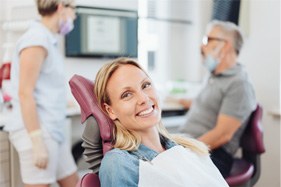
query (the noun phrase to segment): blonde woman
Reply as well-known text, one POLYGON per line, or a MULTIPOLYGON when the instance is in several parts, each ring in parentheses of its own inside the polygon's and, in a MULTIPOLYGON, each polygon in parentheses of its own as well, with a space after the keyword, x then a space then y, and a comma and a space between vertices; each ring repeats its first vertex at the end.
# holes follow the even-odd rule
POLYGON ((51 183, 58 182, 61 187, 74 187, 78 180, 78 177, 76 172, 77 168, 64 136, 64 130, 66 103, 64 72, 64 66, 63 58, 58 49, 58 34, 64 35, 72 30, 75 17, 75 5, 73 0, 36 0, 38 12, 42 17, 42 20, 33 22, 30 27, 19 40, 16 46, 11 73, 11 80, 13 88, 13 118, 10 123, 6 128, 10 133, 10 140, 16 149, 19 155, 21 176, 25 187, 49 187, 51 183))
POLYGON ((173 137, 166 131, 161 122, 161 109, 159 105, 159 100, 154 86, 151 79, 139 65, 134 60, 126 58, 119 58, 110 63, 103 66, 98 73, 95 80, 95 86, 94 91, 97 97, 101 109, 114 121, 113 144, 114 149, 106 153, 102 161, 99 173, 101 186, 106 187, 120 186, 125 187, 141 186, 145 187, 154 186, 152 187, 190 186, 194 187, 201 186, 228 186, 218 170, 209 158, 208 148, 204 144, 192 139, 186 139, 179 137, 173 137))

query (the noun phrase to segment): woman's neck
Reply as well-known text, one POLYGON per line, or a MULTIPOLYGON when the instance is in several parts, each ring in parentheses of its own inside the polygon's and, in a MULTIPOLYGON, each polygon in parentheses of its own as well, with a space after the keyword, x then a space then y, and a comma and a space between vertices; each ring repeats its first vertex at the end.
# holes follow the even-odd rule
POLYGON ((43 25, 45 25, 51 32, 56 33, 58 32, 58 23, 56 22, 56 18, 53 16, 46 16, 42 17, 41 21, 43 25))
POLYGON ((141 134, 142 141, 142 145, 143 144, 149 148, 157 152, 161 152, 165 151, 165 149, 162 145, 160 140, 160 136, 159 133, 155 127, 151 129, 150 129, 145 132, 141 134))

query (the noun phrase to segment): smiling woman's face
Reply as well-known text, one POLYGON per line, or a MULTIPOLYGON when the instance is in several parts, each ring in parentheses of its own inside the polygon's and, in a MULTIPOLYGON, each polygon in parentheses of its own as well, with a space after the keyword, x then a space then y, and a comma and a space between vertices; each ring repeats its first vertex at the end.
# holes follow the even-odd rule
POLYGON ((107 88, 106 90, 110 99, 111 105, 105 104, 105 108, 107 112, 112 120, 119 120, 122 125, 127 129, 137 131, 144 131, 150 128, 155 126, 160 121, 161 115, 161 111, 159 107, 159 102, 157 94, 155 89, 150 78, 142 70, 135 66, 131 65, 121 65, 113 74, 109 80, 107 84, 107 88))

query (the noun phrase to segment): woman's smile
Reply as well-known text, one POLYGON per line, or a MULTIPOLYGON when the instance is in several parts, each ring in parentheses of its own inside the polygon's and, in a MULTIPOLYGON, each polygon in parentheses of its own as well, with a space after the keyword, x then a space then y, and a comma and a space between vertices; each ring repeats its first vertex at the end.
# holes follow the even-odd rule
POLYGON ((138 113, 137 116, 149 116, 151 113, 152 115, 152 113, 154 109, 152 105, 151 107, 150 107, 147 109, 138 113))

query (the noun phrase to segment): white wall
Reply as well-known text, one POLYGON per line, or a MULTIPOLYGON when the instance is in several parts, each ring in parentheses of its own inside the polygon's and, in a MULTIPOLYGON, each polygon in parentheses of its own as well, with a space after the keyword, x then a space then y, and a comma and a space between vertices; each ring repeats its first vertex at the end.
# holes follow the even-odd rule
POLYGON ((257 99, 264 108, 263 122, 264 130, 264 139, 266 148, 266 152, 262 157, 262 172, 260 180, 256 186, 259 187, 269 186, 276 187, 280 186, 280 118, 273 118, 269 113, 272 109, 276 108, 280 111, 280 1, 276 0, 249 0, 248 25, 249 30, 245 45, 241 55, 241 61, 246 67, 252 79, 256 92, 257 99))

